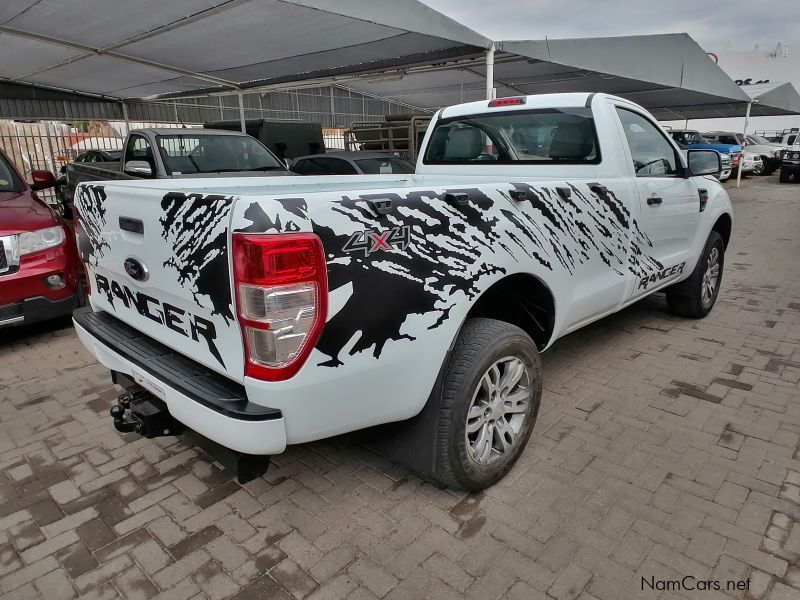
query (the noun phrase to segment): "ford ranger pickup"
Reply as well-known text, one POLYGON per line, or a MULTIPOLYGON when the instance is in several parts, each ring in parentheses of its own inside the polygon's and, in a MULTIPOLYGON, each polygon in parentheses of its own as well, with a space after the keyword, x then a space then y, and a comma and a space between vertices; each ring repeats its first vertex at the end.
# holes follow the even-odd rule
POLYGON ((721 170, 719 152, 689 149, 685 155, 648 112, 630 101, 603 94, 576 93, 494 99, 444 108, 435 115, 425 137, 414 174, 398 175, 195 179, 81 183, 76 194, 78 250, 90 276, 90 306, 74 312, 74 325, 83 344, 126 390, 112 409, 115 427, 150 437, 174 434, 188 428, 246 457, 274 455, 293 445, 387 423, 394 454, 424 476, 450 486, 474 490, 496 483, 515 463, 530 437, 539 410, 543 377, 540 354, 562 336, 658 291, 665 291, 669 312, 691 318, 703 318, 717 301, 732 224, 729 197, 714 176, 721 170))

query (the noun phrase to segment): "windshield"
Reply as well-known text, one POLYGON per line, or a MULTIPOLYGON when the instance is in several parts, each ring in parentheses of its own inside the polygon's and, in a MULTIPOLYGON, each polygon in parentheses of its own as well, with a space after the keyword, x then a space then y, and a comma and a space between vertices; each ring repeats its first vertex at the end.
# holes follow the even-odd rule
POLYGON ((253 137, 246 135, 184 134, 180 135, 157 135, 158 148, 166 168, 172 174, 210 173, 219 172, 287 170, 285 166, 264 146, 253 137))
POLYGON ((553 108, 522 111, 506 111, 495 114, 482 114, 444 119, 438 122, 431 136, 424 160, 425 164, 499 164, 512 164, 516 163, 539 164, 558 162, 568 164, 595 164, 601 161, 591 110, 583 107, 571 108, 553 108))
POLYGON ((21 191, 22 187, 21 184, 6 161, 5 157, 0 153, 0 192, 8 192, 21 191))
POLYGON ((748 135, 747 138, 749 143, 756 145, 769 145, 773 144, 770 141, 763 137, 755 135, 748 135))
POLYGON ((363 174, 413 174, 415 170, 414 165, 405 159, 394 157, 376 158, 360 159, 353 161, 356 163, 363 174))

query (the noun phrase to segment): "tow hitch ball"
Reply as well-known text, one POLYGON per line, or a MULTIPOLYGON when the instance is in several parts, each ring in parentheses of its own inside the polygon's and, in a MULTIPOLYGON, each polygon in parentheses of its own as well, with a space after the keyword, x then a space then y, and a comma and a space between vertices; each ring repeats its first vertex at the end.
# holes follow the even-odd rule
POLYGON ((135 432, 147 438, 178 435, 186 428, 171 416, 165 403, 143 388, 128 390, 118 397, 117 404, 111 407, 110 412, 115 428, 122 433, 135 432))

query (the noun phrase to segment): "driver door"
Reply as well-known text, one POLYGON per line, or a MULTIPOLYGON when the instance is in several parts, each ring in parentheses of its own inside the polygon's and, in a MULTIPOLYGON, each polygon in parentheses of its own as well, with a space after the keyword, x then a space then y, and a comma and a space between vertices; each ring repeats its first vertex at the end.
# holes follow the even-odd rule
POLYGON ((634 282, 631 297, 643 296, 670 279, 678 279, 689 265, 679 266, 691 259, 699 221, 699 195, 697 186, 691 178, 684 178, 681 157, 662 129, 648 117, 627 107, 616 106, 616 110, 623 132, 635 176, 634 182, 638 192, 639 210, 639 226, 654 244, 649 253, 663 265, 662 271, 669 268, 671 274, 659 278, 659 272, 652 273, 657 276, 646 282, 640 278, 634 282))

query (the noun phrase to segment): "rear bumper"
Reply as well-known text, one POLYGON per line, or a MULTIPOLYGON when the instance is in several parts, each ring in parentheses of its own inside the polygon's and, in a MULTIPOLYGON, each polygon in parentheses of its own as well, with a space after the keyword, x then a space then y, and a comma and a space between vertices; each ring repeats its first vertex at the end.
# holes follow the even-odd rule
POLYGON ((111 370, 124 374, 165 402, 171 415, 189 428, 230 449, 248 454, 269 455, 284 452, 286 445, 286 427, 281 411, 249 402, 242 386, 229 380, 140 333, 104 312, 92 312, 89 307, 75 311, 73 318, 78 336, 89 352, 102 364, 111 370))
POLYGON ((79 299, 77 294, 58 300, 51 300, 41 296, 29 298, 16 303, 0 306, 0 328, 16 325, 21 325, 53 319, 71 314, 78 305, 79 299))

